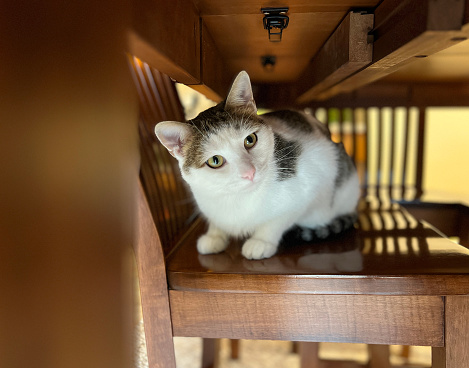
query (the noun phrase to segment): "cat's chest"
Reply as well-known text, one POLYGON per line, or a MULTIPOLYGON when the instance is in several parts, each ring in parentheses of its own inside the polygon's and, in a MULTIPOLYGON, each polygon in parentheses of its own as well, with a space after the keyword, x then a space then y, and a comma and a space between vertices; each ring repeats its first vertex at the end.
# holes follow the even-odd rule
POLYGON ((208 219, 219 227, 233 234, 238 234, 251 232, 255 228, 266 221, 269 214, 273 211, 271 199, 264 194, 256 193, 225 196, 220 196, 211 200, 199 198, 197 202, 202 212, 208 219))

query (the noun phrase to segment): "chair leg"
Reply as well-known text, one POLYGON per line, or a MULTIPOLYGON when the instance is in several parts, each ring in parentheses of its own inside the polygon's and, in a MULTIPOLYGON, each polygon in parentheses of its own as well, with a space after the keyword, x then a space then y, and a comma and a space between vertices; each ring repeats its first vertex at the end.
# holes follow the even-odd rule
POLYGON ((368 344, 369 358, 369 363, 368 368, 391 368, 389 356, 390 357, 389 345, 384 345, 368 344))
POLYGON ((320 368, 319 351, 319 342, 297 342, 300 358, 300 368, 320 368))
POLYGON ((240 340, 236 339, 232 339, 231 341, 230 339, 231 351, 231 359, 235 360, 239 358, 239 346, 240 340))
POLYGON ((408 359, 410 355, 410 346, 408 345, 404 345, 403 347, 402 345, 401 357, 402 357, 406 359, 408 359))
POLYGON ((445 302, 445 347, 432 347, 432 368, 453 368, 468 367, 469 361, 469 351, 467 347, 469 346, 469 296, 447 296, 445 302))
POLYGON ((211 338, 203 338, 202 341, 202 368, 216 368, 219 362, 220 344, 220 340, 211 338))
POLYGON ((293 341, 292 344, 291 348, 291 352, 294 354, 298 354, 299 352, 299 348, 298 346, 299 342, 293 341))

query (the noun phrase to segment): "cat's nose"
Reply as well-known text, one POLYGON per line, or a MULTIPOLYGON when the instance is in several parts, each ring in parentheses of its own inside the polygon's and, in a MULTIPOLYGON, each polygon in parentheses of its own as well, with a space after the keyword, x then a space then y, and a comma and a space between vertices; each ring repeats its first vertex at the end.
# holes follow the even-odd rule
POLYGON ((244 179, 246 179, 252 181, 254 180, 254 175, 255 177, 256 170, 254 166, 250 166, 249 169, 248 169, 242 173, 241 177, 244 179))

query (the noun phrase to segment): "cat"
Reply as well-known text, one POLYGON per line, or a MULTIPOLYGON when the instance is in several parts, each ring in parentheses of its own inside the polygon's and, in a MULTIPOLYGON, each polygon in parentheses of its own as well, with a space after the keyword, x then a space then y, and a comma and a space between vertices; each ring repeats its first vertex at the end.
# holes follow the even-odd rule
POLYGON ((200 113, 197 117, 186 122, 160 122, 155 127, 155 134, 159 140, 178 161, 182 176, 189 185, 200 210, 208 221, 208 231, 197 240, 197 247, 199 254, 210 254, 222 252, 227 248, 230 236, 247 238, 242 247, 242 255, 248 259, 258 259, 269 258, 275 254, 284 233, 293 228, 301 230, 302 237, 308 240, 314 237, 323 238, 351 227, 356 219, 356 208, 360 193, 357 173, 353 163, 342 145, 333 142, 327 127, 311 116, 299 111, 285 110, 258 115, 248 74, 244 70, 236 77, 225 101, 200 113))

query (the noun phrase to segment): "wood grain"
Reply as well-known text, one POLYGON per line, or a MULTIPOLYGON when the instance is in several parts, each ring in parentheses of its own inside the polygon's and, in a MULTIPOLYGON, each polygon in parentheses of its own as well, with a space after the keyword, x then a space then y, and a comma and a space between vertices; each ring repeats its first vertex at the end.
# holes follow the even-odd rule
POLYGON ((421 225, 405 212, 381 209, 377 212, 363 213, 360 217, 361 230, 354 230, 323 243, 305 244, 294 243, 281 247, 277 255, 263 261, 248 261, 240 254, 241 242, 233 242, 224 253, 213 255, 198 255, 195 245, 196 240, 206 227, 203 223, 196 223, 167 263, 170 288, 177 290, 193 290, 217 292, 327 294, 408 295, 460 295, 469 293, 469 251, 441 236, 430 227, 421 225))
POLYGON ((373 45, 373 62, 361 71, 319 95, 317 99, 324 100, 339 93, 348 92, 388 75, 420 56, 428 56, 462 41, 466 36, 462 29, 464 6, 463 1, 455 1, 450 7, 445 0, 430 1, 430 0, 407 1, 385 0, 375 10, 375 20, 374 33, 375 41, 373 45))
POLYGON ((368 368, 391 368, 390 361, 390 347, 387 345, 383 345, 369 344, 368 347, 369 357, 369 361, 368 368))
POLYGON ((170 301, 174 335, 181 336, 224 337, 228 338, 265 339, 300 341, 342 342, 363 343, 443 346, 443 302, 440 297, 424 296, 360 296, 321 295, 243 294, 190 292, 170 291, 170 301))
POLYGON ((445 347, 432 348, 433 368, 457 368, 469 366, 469 352, 468 348, 469 344, 469 296, 453 296, 446 297, 445 306, 445 347))
POLYGON ((193 0, 202 15, 224 15, 247 14, 259 14, 261 7, 271 7, 288 5, 290 13, 323 12, 345 12, 352 8, 371 8, 376 6, 380 2, 377 0, 334 0, 326 1, 322 0, 318 1, 302 0, 290 0, 284 3, 280 3, 273 1, 264 1, 240 0, 235 2, 228 0, 193 0))
MULTIPOLYGON (((397 82, 381 80, 376 82, 362 87, 354 91, 337 95, 325 101, 311 101, 305 106, 316 107, 356 107, 387 106, 391 107, 408 106, 426 107, 427 106, 469 106, 469 87, 467 83, 463 82, 407 82, 403 81, 397 82)), ((266 95, 270 104, 274 103, 275 94, 272 92, 269 99, 266 95)), ((287 95, 286 98, 292 100, 291 96, 287 95)), ((286 94, 285 87, 282 93, 286 94)))
POLYGON ((296 102, 300 104, 312 99, 321 92, 345 79, 367 65, 372 61, 372 53, 373 49, 372 44, 367 41, 368 33, 372 30, 373 26, 374 15, 354 12, 350 12, 339 25, 321 48, 315 55, 311 62, 301 76, 297 84, 300 94, 296 102))
POLYGON ((219 363, 218 363, 220 356, 220 339, 215 339, 204 338, 202 341, 202 357, 201 368, 217 368, 219 363))
POLYGON ((155 1, 147 0, 132 1, 132 28, 128 33, 128 52, 178 81, 187 84, 195 84, 200 82, 200 39, 201 33, 198 13, 191 0, 169 1, 159 0, 155 1))
POLYGON ((320 368, 323 366, 320 361, 319 356, 319 342, 297 342, 298 346, 298 353, 300 357, 300 368, 320 368))
POLYGON ((142 309, 149 366, 154 367, 167 368, 176 367, 173 342, 166 276, 164 261, 160 240, 142 187, 139 185, 138 198, 138 225, 134 247, 137 262, 142 309))
POLYGON ((189 86, 200 92, 217 103, 225 98, 229 91, 230 84, 234 78, 236 76, 228 71, 224 60, 225 56, 221 54, 212 37, 207 28, 206 24, 202 20, 201 31, 201 84, 191 85, 189 86))
POLYGON ((165 120, 184 121, 184 113, 174 84, 168 76, 152 68, 135 57, 129 57, 131 70, 140 101, 141 117, 138 126, 139 130, 141 163, 140 176, 156 226, 157 226, 164 253, 168 254, 181 236, 190 225, 188 219, 194 214, 194 207, 191 195, 181 176, 177 162, 160 143, 154 133, 154 127, 156 123, 165 120))
POLYGON ((347 12, 289 13, 290 21, 288 27, 284 30, 281 42, 269 42, 267 31, 263 27, 263 15, 258 7, 256 14, 214 15, 203 16, 202 19, 225 61, 228 68, 228 74, 236 74, 242 70, 246 70, 250 75, 253 82, 277 82, 291 82, 297 80, 301 73, 315 53, 327 39, 347 12), (271 55, 276 56, 276 64, 272 70, 266 70, 260 62, 263 55, 271 55))

